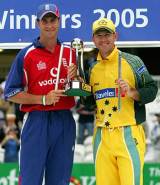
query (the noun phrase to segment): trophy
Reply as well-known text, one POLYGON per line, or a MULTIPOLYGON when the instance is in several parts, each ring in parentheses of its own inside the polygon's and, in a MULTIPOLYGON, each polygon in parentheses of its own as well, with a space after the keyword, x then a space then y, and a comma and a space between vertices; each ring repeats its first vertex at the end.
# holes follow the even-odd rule
POLYGON ((83 82, 78 79, 73 80, 67 79, 67 82, 65 86, 65 94, 69 96, 90 96, 92 91, 91 86, 87 84, 85 79, 83 57, 84 46, 83 41, 78 38, 75 38, 71 43, 70 56, 70 60, 69 65, 71 65, 72 61, 72 49, 74 48, 76 52, 76 61, 78 68, 78 77, 79 75, 82 80, 83 78, 83 82), (80 62, 79 59, 79 51, 80 53, 80 62))

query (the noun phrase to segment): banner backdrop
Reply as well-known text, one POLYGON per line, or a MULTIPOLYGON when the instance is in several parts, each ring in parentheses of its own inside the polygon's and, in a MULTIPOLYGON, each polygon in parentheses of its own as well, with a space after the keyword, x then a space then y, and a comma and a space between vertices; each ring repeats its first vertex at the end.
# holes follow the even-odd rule
POLYGON ((39 4, 49 2, 57 4, 60 10, 61 16, 61 23, 59 37, 61 41, 70 42, 74 38, 78 37, 87 42, 91 41, 92 34, 91 29, 93 21, 99 18, 104 17, 111 18, 115 24, 119 33, 119 37, 118 41, 160 41, 160 12, 158 7, 160 7, 160 1, 140 0, 129 1, 127 0, 123 0, 119 3, 115 0, 99 0, 95 1, 91 0, 82 0, 78 1, 72 0, 30 0, 25 1, 19 0, 0 0, 0 43, 13 43, 30 42, 39 34, 35 23, 36 19, 36 11, 39 4))
MULTIPOLYGON (((73 169, 72 176, 70 180, 70 185, 96 185, 96 181, 94 173, 94 168, 93 164, 88 164, 76 163, 78 164, 74 164, 73 169)), ((18 165, 16 164, 9 164, 5 163, 7 164, 0 164, 0 185, 18 185, 18 165)), ((144 185, 160 185, 160 164, 150 163, 144 165, 144 185)))

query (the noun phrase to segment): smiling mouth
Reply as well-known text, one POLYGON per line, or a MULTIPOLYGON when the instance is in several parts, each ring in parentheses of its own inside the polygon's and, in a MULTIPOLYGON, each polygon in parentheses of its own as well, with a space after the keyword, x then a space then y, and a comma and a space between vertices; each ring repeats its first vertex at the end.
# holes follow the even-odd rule
POLYGON ((110 44, 108 43, 103 43, 100 45, 104 46, 108 46, 110 44))

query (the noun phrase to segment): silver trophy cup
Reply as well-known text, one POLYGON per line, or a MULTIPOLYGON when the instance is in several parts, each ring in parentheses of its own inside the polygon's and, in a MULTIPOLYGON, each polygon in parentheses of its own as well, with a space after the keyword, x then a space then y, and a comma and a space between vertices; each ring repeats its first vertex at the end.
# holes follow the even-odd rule
MULTIPOLYGON (((69 80, 68 78, 65 88, 65 94, 67 94, 69 96, 90 96, 92 91, 91 86, 86 83, 85 81, 84 64, 83 56, 84 46, 83 41, 78 38, 75 38, 71 43, 71 47, 70 52, 72 53, 72 49, 74 48, 76 52, 76 61, 78 68, 78 76, 80 76, 80 79, 83 79, 83 82, 77 79, 75 80, 69 80), (80 57, 79 55, 80 52, 80 57)), ((72 61, 72 55, 71 53, 70 55, 70 65, 72 61)))

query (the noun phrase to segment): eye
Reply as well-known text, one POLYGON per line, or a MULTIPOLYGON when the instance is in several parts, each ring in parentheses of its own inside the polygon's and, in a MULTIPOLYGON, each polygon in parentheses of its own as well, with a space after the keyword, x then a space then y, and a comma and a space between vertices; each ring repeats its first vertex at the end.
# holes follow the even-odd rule
POLYGON ((42 19, 42 24, 47 24, 47 20, 46 19, 42 19))
POLYGON ((51 19, 50 22, 53 23, 57 21, 55 19, 51 19))

